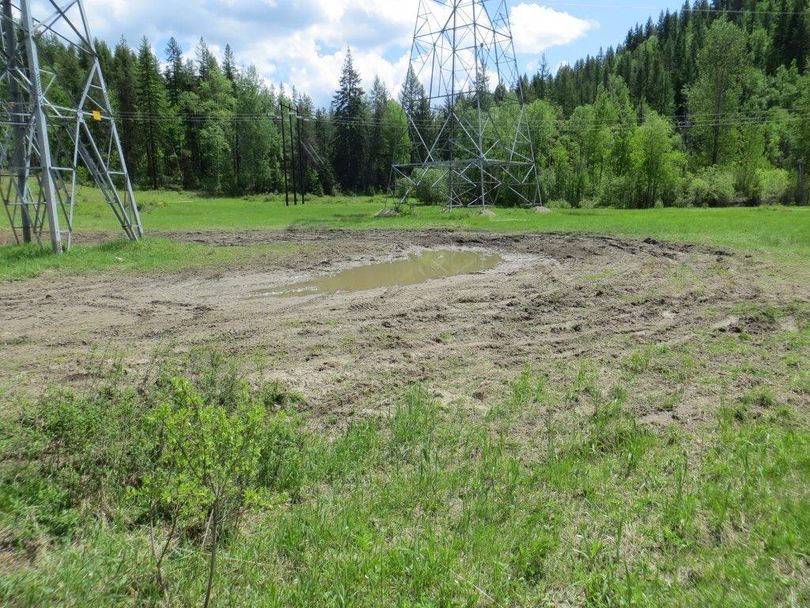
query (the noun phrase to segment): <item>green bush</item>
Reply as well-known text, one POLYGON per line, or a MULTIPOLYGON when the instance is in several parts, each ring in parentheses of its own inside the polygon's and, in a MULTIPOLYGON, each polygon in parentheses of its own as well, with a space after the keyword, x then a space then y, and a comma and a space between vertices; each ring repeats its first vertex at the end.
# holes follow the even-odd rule
POLYGON ((759 169, 757 172, 760 188, 759 197, 760 202, 767 204, 775 204, 785 201, 790 185, 790 178, 789 174, 786 170, 772 168, 770 169, 759 169))
POLYGON ((397 197, 401 199, 407 195, 411 198, 417 199, 423 203, 430 204, 438 204, 446 202, 448 197, 448 193, 447 172, 437 169, 416 169, 410 179, 400 179, 397 183, 397 197), (413 181, 418 183, 409 193, 408 191, 413 181))
POLYGON ((619 208, 628 208, 633 206, 634 190, 634 183, 632 178, 628 176, 611 176, 607 181, 600 199, 601 206, 605 206, 619 208))
POLYGON ((7 463, 0 472, 0 482, 8 489, 7 500, 2 506, 5 517, 18 522, 19 541, 41 533, 68 538, 87 514, 119 518, 125 513, 110 506, 121 504, 127 487, 138 484, 142 476, 143 463, 151 461, 157 444, 145 420, 150 405, 131 390, 116 389, 114 381, 91 395, 81 396, 68 392, 50 392, 37 404, 24 410, 17 420, 5 421, 4 434, 10 438, 6 444, 7 463))
POLYGON ((302 481, 302 430, 298 418, 286 410, 300 398, 285 392, 276 382, 254 389, 217 355, 208 354, 193 357, 183 378, 167 367, 149 390, 121 389, 121 376, 114 372, 106 378, 105 385, 88 395, 66 391, 49 393, 15 419, 4 421, 0 433, 6 459, 0 471, 0 483, 5 489, 0 500, 0 511, 8 529, 17 529, 16 538, 5 539, 15 545, 44 534, 66 539, 88 518, 114 519, 126 525, 155 520, 174 522, 177 531, 192 537, 204 529, 216 502, 222 515, 237 514, 251 497, 278 494, 282 499, 298 494, 302 481))
POLYGON ((693 176, 689 185, 689 195, 695 205, 705 205, 716 206, 729 204, 734 200, 735 192, 735 177, 732 171, 719 167, 707 167, 693 176))

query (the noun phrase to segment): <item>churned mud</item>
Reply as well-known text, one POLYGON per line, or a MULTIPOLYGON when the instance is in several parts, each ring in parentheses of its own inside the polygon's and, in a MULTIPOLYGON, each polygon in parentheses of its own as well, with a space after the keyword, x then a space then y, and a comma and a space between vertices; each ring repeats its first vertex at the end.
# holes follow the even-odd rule
MULTIPOLYGON (((314 418, 340 420, 386 412, 407 385, 423 381, 449 406, 485 409, 504 395, 504 385, 528 366, 554 380, 569 378, 586 362, 617 384, 631 375, 640 395, 633 401, 640 417, 654 424, 700 421, 734 392, 742 394, 751 387, 743 375, 722 383, 696 381, 709 361, 730 368, 745 356, 733 348, 706 355, 700 346, 743 333, 764 346, 771 335, 805 326, 807 319, 789 312, 796 301, 808 300, 808 283, 770 280, 774 272, 767 262, 713 248, 587 235, 512 235, 419 231, 290 231, 282 232, 212 232, 163 234, 172 238, 230 247, 262 243, 289 243, 297 253, 248 265, 166 274, 98 274, 73 277, 52 276, 0 285, 0 340, 5 390, 34 395, 49 384, 89 382, 88 370, 100 361, 119 358, 131 375, 145 374, 157 357, 211 347, 302 393, 314 418), (289 287, 359 267, 389 262, 436 251, 477 252, 488 263, 453 276, 355 291, 289 293, 289 287), (789 311, 771 324, 748 312, 764 305, 789 311), (650 348, 673 354, 656 363, 645 359, 650 348), (665 374, 667 365, 683 373, 665 374)), ((802 400, 806 394, 785 387, 785 400, 802 400)))

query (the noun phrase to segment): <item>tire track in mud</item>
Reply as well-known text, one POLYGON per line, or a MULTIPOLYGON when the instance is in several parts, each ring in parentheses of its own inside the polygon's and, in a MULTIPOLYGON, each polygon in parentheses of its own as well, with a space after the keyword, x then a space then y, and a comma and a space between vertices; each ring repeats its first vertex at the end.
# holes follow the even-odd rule
MULTIPOLYGON (((335 415, 343 419, 385 410, 409 383, 428 382, 443 394, 492 397, 480 388, 511 380, 526 364, 549 370, 554 360, 574 367, 585 358, 614 366, 629 350, 651 344, 683 343, 728 315, 739 304, 761 296, 745 277, 759 276, 768 269, 716 248, 584 234, 502 234, 434 231, 393 231, 290 230, 277 232, 263 231, 162 233, 157 236, 224 247, 277 243, 306 244, 299 254, 220 268, 144 275, 111 273, 0 284, 0 352, 22 374, 20 391, 37 392, 46 380, 55 382, 83 376, 90 352, 120 355, 133 374, 151 365, 152 353, 169 349, 179 354, 204 345, 236 356, 260 356, 269 362, 265 374, 280 379, 303 393, 314 416, 335 415), (367 263, 396 258, 418 249, 451 247, 483 249, 503 255, 505 263, 491 271, 409 286, 328 296, 318 295, 281 300, 255 297, 254 291, 367 263), (717 279, 731 272, 735 281, 717 279)), ((768 296, 788 300, 796 294, 789 291, 768 296)))

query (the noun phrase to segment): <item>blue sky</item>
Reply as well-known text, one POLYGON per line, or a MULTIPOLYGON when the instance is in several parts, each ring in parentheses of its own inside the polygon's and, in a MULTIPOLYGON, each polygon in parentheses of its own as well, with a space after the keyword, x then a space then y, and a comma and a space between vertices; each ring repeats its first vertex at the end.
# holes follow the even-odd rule
POLYGON ((659 0, 610 0, 606 2, 598 0, 562 1, 547 0, 539 3, 570 14, 576 17, 595 21, 600 26, 568 45, 551 47, 546 52, 548 62, 553 68, 564 62, 572 63, 588 54, 597 54, 600 47, 614 46, 623 41, 630 27, 639 22, 645 23, 651 15, 656 21, 660 12, 668 8, 673 12, 680 9, 682 2, 659 0))
MULTIPOLYGON (((368 87, 375 74, 379 75, 392 91, 396 92, 406 72, 412 34, 419 0, 85 0, 94 35, 114 44, 123 34, 134 47, 144 34, 149 38, 161 58, 168 38, 174 35, 188 52, 192 52, 200 35, 204 36, 213 50, 220 54, 227 42, 231 44, 241 65, 254 65, 268 82, 298 87, 310 93, 319 105, 328 105, 337 82, 346 47, 351 46, 357 66, 368 87)), ((544 51, 552 68, 621 42, 629 28, 668 7, 676 11, 681 1, 649 0, 509 0, 520 70, 532 72, 544 51)))

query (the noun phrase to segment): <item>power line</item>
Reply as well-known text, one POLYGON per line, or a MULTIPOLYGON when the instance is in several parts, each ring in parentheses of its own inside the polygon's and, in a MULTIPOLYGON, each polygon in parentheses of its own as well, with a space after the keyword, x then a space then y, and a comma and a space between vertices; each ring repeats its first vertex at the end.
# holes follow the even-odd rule
MULTIPOLYGON (((810 111, 789 110, 778 106, 767 109, 728 113, 709 113, 666 115, 659 115, 681 127, 705 126, 718 124, 735 123, 773 124, 786 120, 796 120, 810 117, 810 111), (778 120, 771 115, 780 111, 784 113, 778 120)), ((254 122, 264 120, 280 123, 287 119, 281 116, 261 113, 253 114, 213 115, 165 115, 137 113, 113 113, 111 117, 116 120, 140 123, 161 122, 181 122, 194 124, 254 122)), ((405 120, 399 121, 376 120, 367 118, 348 119, 344 118, 326 117, 324 120, 332 124, 351 125, 374 127, 403 127, 407 124, 405 120)), ((591 126, 624 126, 630 124, 638 126, 644 124, 645 120, 636 117, 632 120, 612 119, 597 119, 579 120, 579 124, 591 126)), ((27 124, 28 113, 6 112, 4 118, 0 118, 0 125, 17 126, 27 124)), ((557 117, 550 121, 530 121, 531 126, 539 126, 551 123, 561 126, 571 125, 572 118, 557 117)), ((433 120, 419 121, 406 121, 423 126, 437 125, 443 115, 439 114, 433 120)), ((302 123, 315 123, 317 119, 298 115, 302 123)), ((72 119, 66 122, 73 123, 72 119)))

